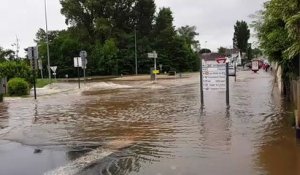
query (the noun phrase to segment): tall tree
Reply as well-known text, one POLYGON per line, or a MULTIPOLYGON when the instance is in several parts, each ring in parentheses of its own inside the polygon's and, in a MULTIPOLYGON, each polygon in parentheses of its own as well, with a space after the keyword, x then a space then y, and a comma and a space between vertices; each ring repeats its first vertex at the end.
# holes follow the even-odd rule
POLYGON ((282 70, 282 78, 284 86, 284 91, 287 95, 289 92, 289 82, 291 78, 298 74, 299 67, 297 68, 295 63, 298 58, 300 51, 300 35, 299 31, 300 23, 300 2, 297 0, 270 0, 264 4, 264 9, 257 15, 257 19, 253 25, 257 32, 261 47, 270 60, 277 62, 281 66, 282 70))
POLYGON ((226 48, 221 46, 222 47, 218 48, 218 53, 221 54, 226 54, 226 50, 228 50, 226 48))
POLYGON ((99 39, 103 44, 110 37, 112 32, 116 35, 132 31, 134 26, 133 21, 133 7, 136 0, 124 0, 120 1, 116 0, 103 0, 99 1, 93 0, 89 1, 83 0, 60 0, 62 7, 61 12, 66 18, 66 23, 75 26, 87 32, 87 39, 91 41, 95 42, 99 39))
POLYGON ((246 52, 248 47, 248 41, 250 37, 250 31, 248 27, 248 24, 244 21, 237 21, 234 27, 233 47, 241 50, 241 52, 246 52))
POLYGON ((141 37, 148 36, 151 34, 153 26, 154 18, 156 16, 154 16, 156 8, 154 0, 138 0, 134 8, 134 13, 136 21, 135 23, 137 32, 141 37))
POLYGON ((196 41, 196 36, 197 36, 200 34, 196 32, 196 26, 183 26, 179 28, 178 31, 179 34, 187 43, 188 44, 194 48, 195 50, 198 49, 199 45, 199 41, 197 39, 196 41))
POLYGON ((9 49, 5 49, 1 47, 0 48, 0 61, 8 60, 12 60, 14 58, 15 52, 9 49))
POLYGON ((160 64, 167 65, 171 67, 173 67, 172 63, 174 62, 171 60, 172 56, 171 55, 174 48, 173 43, 174 45, 175 35, 176 37, 175 26, 174 28, 173 23, 174 17, 173 19, 173 14, 170 8, 161 8, 155 20, 154 31, 155 40, 155 44, 154 48, 158 53, 160 57, 160 64))

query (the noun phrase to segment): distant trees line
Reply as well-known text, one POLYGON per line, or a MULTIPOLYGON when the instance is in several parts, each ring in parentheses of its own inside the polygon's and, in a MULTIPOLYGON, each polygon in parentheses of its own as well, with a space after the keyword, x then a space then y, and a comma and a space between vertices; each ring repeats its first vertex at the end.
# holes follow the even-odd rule
MULTIPOLYGON (((153 67, 153 59, 147 58, 147 53, 155 50, 158 54, 157 64, 162 64, 165 71, 172 69, 179 71, 194 71, 199 69, 199 61, 197 52, 199 49, 199 43, 195 38, 198 34, 195 26, 183 26, 176 30, 173 24, 173 15, 170 8, 160 8, 156 14, 156 6, 154 0, 126 0, 122 1, 114 0, 92 1, 68 0, 60 0, 62 7, 61 12, 66 18, 66 23, 70 27, 66 30, 48 32, 49 38, 51 65, 58 66, 57 72, 59 77, 64 77, 65 73, 71 76, 76 76, 76 71, 73 67, 73 57, 79 56, 79 51, 84 50, 88 52, 87 75, 135 74, 135 33, 137 39, 138 73, 149 73, 151 67, 153 67)), ((45 67, 47 62, 46 32, 40 28, 36 35, 36 42, 39 47, 39 51, 45 67)))

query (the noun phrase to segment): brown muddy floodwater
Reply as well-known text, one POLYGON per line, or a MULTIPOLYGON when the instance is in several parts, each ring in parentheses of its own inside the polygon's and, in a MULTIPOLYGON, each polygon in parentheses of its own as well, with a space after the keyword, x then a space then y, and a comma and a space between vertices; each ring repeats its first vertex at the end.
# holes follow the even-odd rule
MULTIPOLYGON (((225 105, 225 93, 205 92, 205 108, 200 108, 199 87, 199 74, 190 74, 189 78, 166 80, 161 80, 156 84, 140 81, 124 81, 91 83, 86 91, 72 91, 39 97, 37 101, 28 98, 18 99, 9 99, 0 105, 0 175, 26 174, 31 175, 46 173, 67 164, 89 153, 96 154, 93 150, 103 147, 109 142, 122 139, 131 142, 130 146, 119 150, 102 159, 98 159, 74 174, 124 175, 265 175, 300 174, 300 146, 296 141, 294 131, 289 122, 288 117, 291 113, 288 109, 287 104, 275 93, 271 94, 273 79, 269 73, 261 72, 257 74, 246 71, 240 71, 237 82, 231 81, 231 105, 229 109, 225 105)), ((72 174, 66 170, 65 174, 72 174)))

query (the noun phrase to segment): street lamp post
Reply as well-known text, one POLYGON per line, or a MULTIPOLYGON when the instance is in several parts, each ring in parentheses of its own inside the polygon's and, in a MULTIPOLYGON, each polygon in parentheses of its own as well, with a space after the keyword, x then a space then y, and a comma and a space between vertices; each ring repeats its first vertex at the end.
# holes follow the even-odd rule
POLYGON ((47 5, 46 0, 44 0, 45 16, 46 30, 46 34, 47 50, 47 59, 48 63, 47 68, 48 70, 49 80, 51 80, 51 76, 50 63, 50 58, 49 43, 48 29, 47 14, 47 5))

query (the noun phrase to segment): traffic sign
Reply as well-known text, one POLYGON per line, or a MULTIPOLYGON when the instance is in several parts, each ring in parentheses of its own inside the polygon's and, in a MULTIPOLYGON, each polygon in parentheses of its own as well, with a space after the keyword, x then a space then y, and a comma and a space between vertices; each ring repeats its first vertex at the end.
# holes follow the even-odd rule
POLYGON ((42 70, 43 69, 42 60, 40 59, 38 59, 38 66, 39 70, 42 70))
POLYGON ((82 67, 82 61, 81 57, 74 57, 74 67, 82 67))
POLYGON ((148 53, 148 58, 157 58, 158 56, 156 52, 157 51, 153 51, 153 52, 148 53))
POLYGON ((159 74, 161 72, 158 70, 153 70, 153 74, 159 74))
POLYGON ((154 58, 154 54, 152 53, 148 53, 148 58, 154 58))
POLYGON ((54 66, 50 67, 53 72, 56 73, 57 67, 58 66, 54 66))
POLYGON ((38 47, 28 47, 27 50, 28 59, 32 60, 33 59, 38 59, 38 47))
POLYGON ((87 56, 87 52, 85 51, 81 51, 80 54, 81 59, 82 58, 86 58, 87 56))

